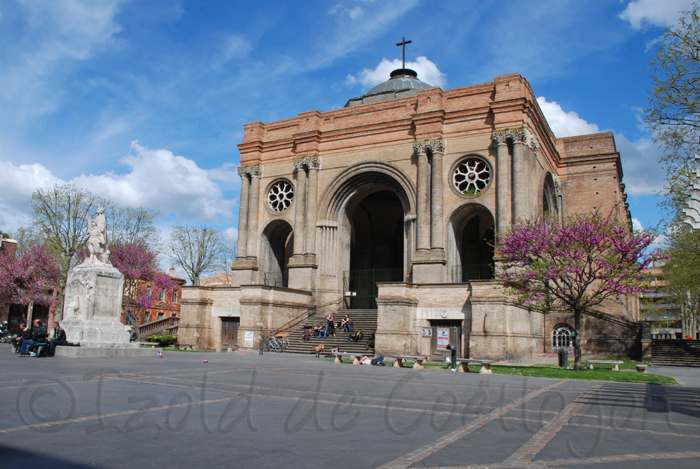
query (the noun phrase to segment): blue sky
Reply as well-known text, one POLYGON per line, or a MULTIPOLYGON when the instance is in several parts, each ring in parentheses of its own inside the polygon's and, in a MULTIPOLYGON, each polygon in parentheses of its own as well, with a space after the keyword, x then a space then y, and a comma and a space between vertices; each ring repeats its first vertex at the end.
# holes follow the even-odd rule
POLYGON ((37 187, 70 181, 121 203, 159 210, 158 226, 167 234, 169 226, 180 223, 208 223, 236 234, 240 180, 236 172, 244 122, 281 120, 312 109, 324 111, 338 108, 387 78, 402 54, 396 44, 404 36, 413 42, 406 49, 407 66, 417 69, 422 80, 446 89, 491 81, 497 74, 520 73, 529 81, 557 137, 612 130, 621 154, 632 215, 645 227, 655 226, 659 216, 653 191, 662 187, 664 173, 657 161, 660 155, 642 121, 650 81, 647 66, 666 25, 676 23, 679 10, 687 10, 692 2, 683 0, 585 1, 470 1, 366 0, 293 2, 260 0, 255 2, 166 0, 0 0, 0 230, 11 231, 28 222, 29 196, 37 187))

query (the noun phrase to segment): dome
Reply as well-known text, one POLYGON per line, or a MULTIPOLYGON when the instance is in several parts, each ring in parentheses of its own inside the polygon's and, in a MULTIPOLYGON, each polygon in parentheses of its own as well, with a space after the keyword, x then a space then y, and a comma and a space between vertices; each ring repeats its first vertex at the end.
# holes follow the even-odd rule
POLYGON ((417 91, 429 89, 433 87, 419 80, 415 71, 410 69, 398 69, 391 72, 389 80, 378 85, 360 97, 349 100, 345 107, 352 107, 360 105, 397 99, 411 96, 415 96, 417 91))

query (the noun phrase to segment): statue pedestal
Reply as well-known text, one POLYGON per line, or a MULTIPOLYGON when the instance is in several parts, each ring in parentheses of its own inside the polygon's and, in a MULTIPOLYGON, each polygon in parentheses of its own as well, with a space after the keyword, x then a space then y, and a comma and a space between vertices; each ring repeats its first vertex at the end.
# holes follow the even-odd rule
POLYGON ((70 270, 67 279, 63 318, 61 325, 65 331, 69 342, 80 343, 82 347, 105 347, 130 348, 139 346, 129 342, 130 336, 129 332, 120 320, 122 311, 122 303, 124 284, 124 277, 117 269, 111 266, 102 264, 81 264, 70 270))

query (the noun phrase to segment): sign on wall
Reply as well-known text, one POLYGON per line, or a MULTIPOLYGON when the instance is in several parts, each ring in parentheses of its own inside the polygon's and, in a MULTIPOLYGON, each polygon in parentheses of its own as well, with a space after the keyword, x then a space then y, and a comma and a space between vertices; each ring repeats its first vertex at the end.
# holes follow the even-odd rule
POLYGON ((449 343, 449 328, 437 328, 437 344, 438 348, 446 348, 449 343))
POLYGON ((422 337, 432 337, 432 328, 422 328, 422 337))
POLYGON ((251 348, 253 347, 254 339, 254 332, 252 331, 245 331, 244 342, 244 347, 251 348))

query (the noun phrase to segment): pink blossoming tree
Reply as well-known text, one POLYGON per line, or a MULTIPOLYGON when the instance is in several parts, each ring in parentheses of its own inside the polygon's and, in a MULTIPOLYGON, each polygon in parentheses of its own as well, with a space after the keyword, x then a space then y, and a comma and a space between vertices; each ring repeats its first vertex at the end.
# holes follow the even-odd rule
POLYGON ((0 251, 0 305, 19 304, 28 306, 31 302, 52 306, 55 299, 48 293, 58 285, 61 273, 60 267, 55 258, 43 244, 35 243, 15 253, 7 250, 0 251))
POLYGON ((134 326, 138 337, 139 334, 137 325, 141 324, 146 311, 161 300, 161 292, 176 289, 178 284, 167 275, 157 271, 157 254, 143 243, 137 242, 129 244, 116 244, 110 247, 111 252, 110 257, 111 263, 125 276, 123 308, 129 320, 134 326))
POLYGON ((508 293, 516 296, 516 303, 547 313, 555 311, 573 313, 575 324, 574 346, 575 360, 574 369, 581 370, 581 341, 582 315, 585 310, 601 304, 604 300, 626 294, 646 291, 642 270, 648 268, 653 258, 644 254, 654 238, 652 234, 641 232, 633 232, 612 216, 605 217, 595 213, 590 215, 577 214, 569 217, 561 224, 557 219, 542 216, 513 224, 510 230, 497 238, 497 257, 503 264, 498 278, 504 285, 508 293))

